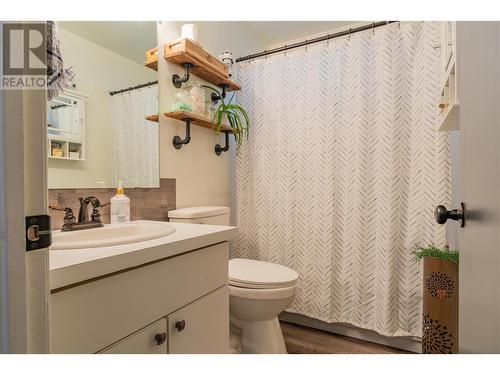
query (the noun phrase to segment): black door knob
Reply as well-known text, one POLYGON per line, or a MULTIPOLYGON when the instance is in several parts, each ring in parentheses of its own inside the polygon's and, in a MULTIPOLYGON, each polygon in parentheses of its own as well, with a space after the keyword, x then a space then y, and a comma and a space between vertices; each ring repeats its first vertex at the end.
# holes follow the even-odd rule
POLYGON ((461 222, 461 227, 464 227, 465 223, 465 208, 464 203, 461 203, 461 209, 455 209, 448 211, 445 206, 441 205, 437 206, 434 212, 436 222, 440 224, 444 224, 449 219, 461 222))
POLYGON ((177 321, 175 324, 175 329, 176 327, 179 333, 181 331, 184 330, 185 326, 186 325, 185 320, 180 320, 182 321, 177 321))

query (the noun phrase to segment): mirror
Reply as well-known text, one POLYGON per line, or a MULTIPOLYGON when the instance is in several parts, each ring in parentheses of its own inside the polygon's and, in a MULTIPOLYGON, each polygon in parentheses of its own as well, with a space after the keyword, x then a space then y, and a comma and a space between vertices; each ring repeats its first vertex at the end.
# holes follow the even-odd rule
POLYGON ((58 34, 65 67, 71 69, 74 75, 71 89, 66 89, 47 103, 47 130, 48 188, 81 188, 116 187, 119 181, 123 181, 125 187, 159 187, 159 145, 158 124, 144 119, 149 115, 158 113, 157 72, 144 66, 145 51, 156 46, 156 22, 58 22, 58 34))

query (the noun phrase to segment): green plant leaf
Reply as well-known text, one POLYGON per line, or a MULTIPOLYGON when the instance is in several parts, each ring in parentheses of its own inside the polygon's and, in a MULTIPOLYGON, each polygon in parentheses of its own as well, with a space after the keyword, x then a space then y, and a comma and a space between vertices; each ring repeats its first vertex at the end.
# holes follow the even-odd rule
POLYGON ((456 250, 441 249, 433 245, 430 245, 426 247, 417 246, 415 250, 411 253, 415 255, 416 260, 420 261, 424 257, 433 257, 448 260, 453 262, 457 264, 459 263, 459 252, 456 250))
MULTIPOLYGON (((228 124, 233 130, 232 134, 233 134, 235 141, 237 150, 238 152, 243 140, 243 135, 248 139, 250 128, 250 120, 248 115, 244 108, 239 105, 231 103, 233 102, 235 96, 235 92, 233 92, 230 98, 225 100, 221 98, 216 110, 211 119, 212 129, 218 133, 220 132, 224 116, 225 115, 229 124, 228 124)), ((204 85, 199 85, 208 89, 221 96, 222 92, 212 86, 204 85)))

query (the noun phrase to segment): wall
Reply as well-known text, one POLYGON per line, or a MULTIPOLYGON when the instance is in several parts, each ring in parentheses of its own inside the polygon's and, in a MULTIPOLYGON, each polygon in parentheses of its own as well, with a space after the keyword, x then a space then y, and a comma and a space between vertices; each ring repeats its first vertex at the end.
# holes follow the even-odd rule
MULTIPOLYGON (((160 178, 175 178, 177 182, 176 194, 178 208, 196 205, 230 205, 230 172, 232 156, 230 151, 216 157, 214 151, 215 144, 224 143, 224 136, 215 134, 211 129, 192 126, 191 133, 191 142, 183 146, 181 150, 174 149, 172 145, 172 139, 176 134, 184 138, 185 132, 185 126, 183 122, 160 116, 160 178)), ((248 32, 244 23, 226 22, 195 22, 198 27, 199 43, 213 55, 218 56, 227 48, 233 52, 234 57, 250 53, 262 47, 248 32)), ((175 89, 171 83, 171 76, 175 73, 183 76, 183 68, 160 58, 158 65, 159 93, 159 102, 160 114, 169 111, 172 105, 175 89)), ((163 22, 158 23, 158 45, 163 45, 179 37, 181 25, 187 22, 163 22)), ((191 82, 200 80, 193 76, 191 82)))
MULTIPOLYGON (((77 90, 89 96, 86 105, 86 147, 87 161, 48 160, 48 178, 49 188, 88 187, 101 187, 98 181, 106 181, 106 186, 115 186, 113 179, 112 162, 111 103, 109 91, 115 90, 158 79, 155 72, 143 66, 64 29, 59 28, 59 33, 65 65, 72 66, 75 73, 75 78, 73 82, 77 84, 77 90)), ((155 44, 154 39, 150 43, 155 44)))

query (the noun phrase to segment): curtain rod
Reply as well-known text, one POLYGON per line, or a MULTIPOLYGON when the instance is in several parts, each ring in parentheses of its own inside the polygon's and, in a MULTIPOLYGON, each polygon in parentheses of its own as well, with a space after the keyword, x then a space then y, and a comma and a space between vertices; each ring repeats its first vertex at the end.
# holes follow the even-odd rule
POLYGON ((381 21, 379 22, 373 22, 369 24, 353 28, 351 28, 332 34, 328 34, 324 36, 318 37, 312 39, 294 43, 289 45, 286 45, 246 56, 239 57, 234 61, 240 62, 269 55, 272 54, 282 52, 287 50, 304 46, 311 44, 336 38, 368 30, 372 30, 378 27, 384 26, 393 23, 400 21, 381 21))
POLYGON ((109 95, 114 96, 112 95, 119 94, 125 92, 134 90, 158 84, 158 81, 152 81, 145 83, 119 90, 109 92, 109 95))

